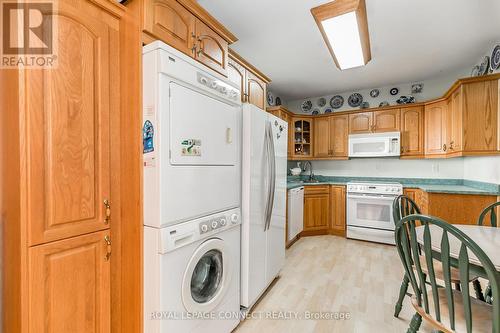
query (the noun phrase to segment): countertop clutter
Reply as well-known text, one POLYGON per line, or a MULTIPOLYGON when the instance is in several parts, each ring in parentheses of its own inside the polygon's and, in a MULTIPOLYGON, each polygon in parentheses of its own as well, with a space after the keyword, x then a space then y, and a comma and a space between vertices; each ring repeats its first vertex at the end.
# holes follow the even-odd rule
POLYGON ((348 177, 326 176, 316 175, 315 178, 319 181, 314 183, 308 182, 304 182, 308 178, 304 176, 288 176, 287 183, 287 190, 301 186, 330 185, 345 185, 349 182, 353 182, 400 183, 407 189, 413 188, 422 190, 429 193, 471 194, 474 195, 500 195, 500 185, 496 184, 474 181, 459 179, 410 178, 365 177, 348 177))

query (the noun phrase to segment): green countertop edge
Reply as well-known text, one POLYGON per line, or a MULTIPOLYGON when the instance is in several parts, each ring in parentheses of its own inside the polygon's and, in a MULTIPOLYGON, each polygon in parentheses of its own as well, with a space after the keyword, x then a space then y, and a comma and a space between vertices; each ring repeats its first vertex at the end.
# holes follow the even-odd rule
POLYGON ((307 179, 309 176, 288 176, 287 181, 287 190, 306 185, 345 185, 349 182, 372 182, 387 183, 394 182, 401 183, 404 188, 414 188, 423 190, 429 193, 471 194, 476 195, 500 195, 500 185, 496 184, 462 179, 444 179, 422 178, 400 178, 378 177, 347 177, 325 176, 317 175, 314 177, 320 181, 317 183, 309 183, 303 184, 297 182, 307 179))

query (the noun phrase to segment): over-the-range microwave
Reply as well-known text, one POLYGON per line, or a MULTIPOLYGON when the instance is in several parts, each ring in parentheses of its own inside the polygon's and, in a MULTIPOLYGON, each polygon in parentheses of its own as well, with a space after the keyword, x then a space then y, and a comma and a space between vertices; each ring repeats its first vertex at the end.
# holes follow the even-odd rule
POLYGON ((349 151, 348 153, 349 157, 383 157, 400 156, 400 132, 386 132, 384 133, 354 134, 350 135, 348 140, 349 144, 349 151))

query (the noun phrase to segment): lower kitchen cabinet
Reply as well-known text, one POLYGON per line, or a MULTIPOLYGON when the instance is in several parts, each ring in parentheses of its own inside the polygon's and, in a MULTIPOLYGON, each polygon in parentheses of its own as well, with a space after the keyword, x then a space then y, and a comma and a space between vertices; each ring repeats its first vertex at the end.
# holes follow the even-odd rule
POLYGON ((331 215, 330 224, 330 233, 336 235, 341 236, 345 236, 346 228, 346 186, 333 186, 333 184, 330 188, 330 211, 331 215))
POLYGON ((29 304, 29 332, 110 332, 110 295, 110 258, 108 252, 110 248, 107 242, 110 232, 105 230, 32 247, 29 250, 29 288, 31 292, 29 304))
POLYGON ((459 194, 437 193, 429 193, 419 189, 415 191, 415 200, 420 209, 422 214, 434 216, 438 217, 452 224, 464 224, 475 225, 480 214, 484 208, 496 201, 497 197, 493 195, 481 195, 459 194))
POLYGON ((414 189, 408 188, 409 189, 404 189, 403 194, 408 197, 414 201, 416 201, 416 196, 418 189, 414 189))
POLYGON ((322 234, 327 232, 329 226, 330 210, 330 190, 328 185, 314 185, 312 186, 305 186, 304 199, 304 228, 302 235, 322 234))

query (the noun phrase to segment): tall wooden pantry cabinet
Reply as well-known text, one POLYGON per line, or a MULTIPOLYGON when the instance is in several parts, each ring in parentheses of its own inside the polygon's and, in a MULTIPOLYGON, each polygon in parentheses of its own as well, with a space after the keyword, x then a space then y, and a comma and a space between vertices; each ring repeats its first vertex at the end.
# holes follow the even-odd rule
POLYGON ((109 0, 81 0, 77 1, 54 1, 53 9, 44 9, 44 20, 50 17, 53 23, 56 66, 52 68, 1 69, 2 153, 2 170, 3 290, 3 331, 27 333, 60 332, 132 332, 141 327, 141 219, 140 82, 140 29, 136 14, 129 8, 109 0), (122 59, 122 52, 127 52, 127 59, 122 59), (139 304, 135 308, 124 303, 139 304))

